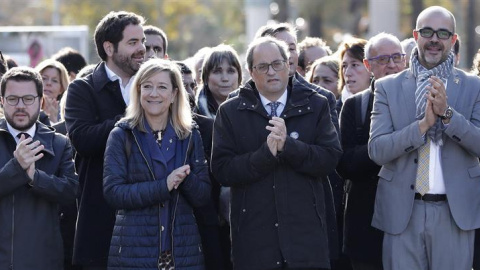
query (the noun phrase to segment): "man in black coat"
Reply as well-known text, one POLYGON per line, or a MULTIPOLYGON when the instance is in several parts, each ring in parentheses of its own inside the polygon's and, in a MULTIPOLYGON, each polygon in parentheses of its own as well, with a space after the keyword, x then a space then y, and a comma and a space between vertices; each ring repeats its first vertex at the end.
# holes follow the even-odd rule
POLYGON ((62 240, 59 227, 58 207, 60 203, 74 203, 78 185, 78 178, 75 172, 72 156, 72 149, 67 138, 38 121, 43 95, 42 75, 30 68, 22 67, 9 70, 3 77, 1 84, 1 104, 4 109, 4 116, 0 120, 0 269, 12 269, 23 270, 32 269, 59 270, 63 269, 63 255, 62 240))
POLYGON ((76 161, 80 184, 80 190, 79 209, 73 259, 74 264, 83 266, 83 269, 106 269, 109 248, 115 217, 115 212, 105 201, 103 195, 103 170, 104 154, 107 138, 116 121, 122 117, 129 100, 129 91, 134 75, 144 61, 145 52, 143 27, 144 19, 135 13, 123 12, 109 12, 98 24, 95 33, 95 41, 98 54, 103 61, 96 67, 92 74, 84 78, 73 81, 69 86, 66 106, 65 117, 68 133, 73 145, 77 152, 76 161))
POLYGON ((228 100, 220 106, 214 125, 212 159, 211 164, 213 173, 223 186, 231 186, 231 224, 232 250, 234 269, 309 269, 330 268, 326 218, 326 208, 324 198, 325 191, 322 182, 327 180, 327 175, 333 171, 341 155, 341 148, 335 128, 330 119, 328 101, 315 91, 295 83, 295 77, 289 78, 288 49, 284 43, 270 37, 263 37, 254 40, 247 50, 247 65, 252 78, 239 92, 238 96, 228 100))
MULTIPOLYGON (((370 128, 370 119, 374 98, 374 81, 372 81, 371 88, 356 94, 345 101, 341 114, 341 142, 344 153, 338 165, 337 170, 342 177, 349 180, 345 213, 344 251, 350 259, 354 270, 360 269, 377 270, 382 270, 382 250, 383 232, 371 226, 378 180, 378 174, 381 167, 374 163, 368 156, 368 143, 370 128)), ((391 74, 397 73, 405 69, 405 54, 398 38, 390 34, 381 33, 369 39, 365 47, 365 55, 364 64, 376 80, 391 74)))

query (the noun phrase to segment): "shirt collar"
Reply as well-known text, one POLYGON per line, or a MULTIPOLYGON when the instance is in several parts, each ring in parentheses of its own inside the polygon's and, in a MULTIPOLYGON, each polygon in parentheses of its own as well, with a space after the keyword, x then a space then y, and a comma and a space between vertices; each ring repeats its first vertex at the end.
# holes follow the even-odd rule
MULTIPOLYGON (((287 96, 288 92, 286 89, 280 98, 277 100, 276 101, 285 106, 287 101, 287 96)), ((265 97, 259 93, 260 99, 264 107, 266 107, 268 103, 272 102, 265 97)))
POLYGON ((36 124, 35 124, 26 131, 20 131, 14 128, 7 122, 7 127, 9 132, 15 139, 18 143, 18 139, 17 136, 18 134, 23 132, 29 134, 31 138, 33 138, 35 134, 36 130, 36 124))
MULTIPOLYGON (((123 84, 121 77, 119 76, 110 69, 109 69, 107 64, 105 64, 105 68, 107 76, 111 81, 119 80, 120 86, 124 85, 123 84)), ((134 76, 130 77, 129 82, 131 82, 133 77, 134 76)))

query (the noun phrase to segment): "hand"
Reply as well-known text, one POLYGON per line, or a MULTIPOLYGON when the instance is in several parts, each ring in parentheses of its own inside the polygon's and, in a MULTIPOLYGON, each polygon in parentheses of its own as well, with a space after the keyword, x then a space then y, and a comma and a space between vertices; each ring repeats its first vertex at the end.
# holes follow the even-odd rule
POLYGON ((420 132, 421 134, 425 134, 435 123, 438 117, 438 115, 434 113, 430 99, 427 99, 424 118, 419 121, 420 132))
POLYGON ((54 98, 44 96, 44 112, 48 115, 49 119, 52 123, 54 123, 58 122, 59 105, 59 101, 54 98))
POLYGON ((43 153, 39 153, 44 149, 44 146, 40 144, 39 140, 32 143, 32 138, 25 139, 25 137, 22 133, 19 142, 14 152, 14 156, 17 160, 23 169, 26 170, 35 162, 43 157, 43 153))
POLYGON ((34 180, 35 168, 35 163, 32 163, 27 169, 27 173, 29 177, 32 181, 34 180))
POLYGON ((277 143, 277 151, 283 151, 284 146, 286 138, 286 134, 287 134, 285 123, 283 118, 277 117, 272 117, 272 119, 268 122, 273 126, 267 126, 266 129, 272 132, 270 134, 274 140, 275 139, 277 143))
POLYGON ((273 156, 276 156, 277 154, 277 142, 273 136, 271 132, 267 137, 267 144, 269 149, 273 156))
POLYGON ((447 100, 448 98, 446 92, 445 86, 442 80, 435 76, 433 76, 429 78, 430 85, 426 86, 427 91, 428 91, 426 95, 427 99, 431 101, 433 108, 434 113, 437 115, 443 115, 448 106, 447 105, 447 100))
POLYGON ((184 165, 174 170, 168 175, 167 180, 167 187, 170 192, 173 189, 177 189, 178 187, 190 173, 190 166, 188 165, 184 165))

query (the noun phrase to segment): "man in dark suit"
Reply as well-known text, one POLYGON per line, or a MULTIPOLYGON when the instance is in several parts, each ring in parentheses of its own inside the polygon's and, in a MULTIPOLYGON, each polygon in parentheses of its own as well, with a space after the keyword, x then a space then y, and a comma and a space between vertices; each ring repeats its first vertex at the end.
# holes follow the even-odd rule
POLYGON ((105 201, 103 195, 103 168, 104 154, 107 138, 116 121, 122 117, 129 100, 129 91, 133 76, 144 61, 145 53, 145 38, 142 26, 144 22, 143 18, 133 13, 125 12, 110 12, 98 24, 95 33, 95 41, 98 54, 103 61, 97 66, 91 75, 74 81, 69 85, 65 117, 68 133, 73 145, 77 152, 76 161, 80 182, 80 189, 79 210, 74 250, 74 264, 82 265, 84 269, 106 269, 109 248, 115 217, 115 212, 105 201))
POLYGON ((373 161, 382 166, 380 170, 372 225, 385 232, 383 246, 383 269, 402 270, 406 269, 431 270, 471 269, 473 254, 474 229, 480 227, 480 187, 480 167, 478 159, 480 153, 480 79, 454 68, 454 55, 451 49, 456 40, 454 15, 443 7, 434 6, 426 9, 419 14, 413 35, 418 45, 412 53, 410 68, 400 73, 378 80, 376 86, 369 144, 369 154, 373 161))
POLYGON ((67 138, 38 121, 43 95, 42 76, 36 71, 27 67, 16 67, 6 72, 1 81, 1 101, 5 114, 0 120, 0 269, 20 269, 60 270, 64 269, 62 240, 59 227, 58 207, 60 203, 64 204, 74 202, 78 186, 78 178, 76 174, 72 157, 72 148, 67 138))

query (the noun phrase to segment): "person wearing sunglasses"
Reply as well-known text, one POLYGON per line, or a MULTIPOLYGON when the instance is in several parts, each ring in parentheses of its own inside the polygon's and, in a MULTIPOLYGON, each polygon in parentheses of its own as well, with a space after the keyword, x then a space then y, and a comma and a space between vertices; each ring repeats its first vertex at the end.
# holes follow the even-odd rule
MULTIPOLYGON (((454 54, 452 50, 457 38, 454 14, 442 7, 432 6, 419 13, 413 35, 418 46, 412 52, 409 69, 376 81, 368 149, 370 158, 381 167, 377 188, 372 226, 384 231, 383 250, 383 266, 385 270, 401 270, 405 269, 430 270, 472 269, 475 228, 480 228, 480 187, 480 167, 479 163, 480 147, 480 79, 454 67, 454 54)), ((395 58, 389 58, 390 64, 395 58)))

